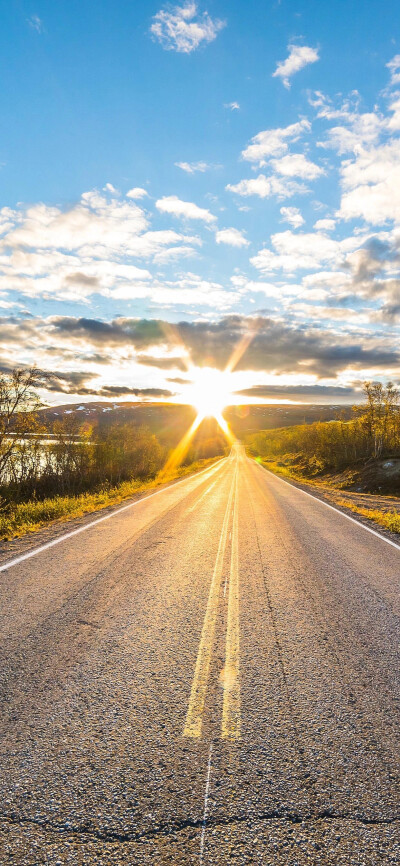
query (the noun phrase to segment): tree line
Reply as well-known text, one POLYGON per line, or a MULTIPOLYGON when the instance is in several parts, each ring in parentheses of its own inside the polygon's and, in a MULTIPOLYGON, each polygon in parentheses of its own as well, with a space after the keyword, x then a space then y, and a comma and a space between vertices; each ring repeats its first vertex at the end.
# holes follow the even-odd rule
POLYGON ((272 461, 281 459, 299 466, 305 474, 316 474, 331 471, 338 471, 367 461, 400 456, 400 393, 393 383, 367 382, 363 386, 364 400, 362 405, 353 407, 350 420, 340 417, 328 422, 320 422, 264 431, 249 436, 247 440, 248 448, 253 455, 272 461))
MULTIPOLYGON (((37 391, 46 384, 43 374, 35 369, 14 371, 0 375, 0 500, 5 508, 10 503, 56 496, 73 496, 109 486, 114 487, 126 481, 151 479, 155 477, 166 463, 171 446, 161 441, 148 427, 115 421, 113 424, 92 426, 82 422, 75 413, 67 414, 52 424, 50 440, 48 426, 38 410, 42 407, 37 391)), ((192 445, 185 459, 186 463, 224 453, 225 442, 218 436, 199 437, 192 445)))

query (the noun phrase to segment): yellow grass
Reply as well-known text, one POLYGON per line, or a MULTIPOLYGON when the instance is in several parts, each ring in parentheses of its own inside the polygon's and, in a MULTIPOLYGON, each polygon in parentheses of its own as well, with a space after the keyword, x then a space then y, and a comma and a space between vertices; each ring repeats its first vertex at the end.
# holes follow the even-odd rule
MULTIPOLYGON (((313 488, 319 489, 321 493, 325 494, 331 502, 356 514, 358 514, 391 531, 396 533, 400 533, 400 499, 399 502, 399 512, 395 508, 388 510, 388 505, 380 507, 363 507, 350 500, 351 493, 348 494, 346 498, 340 496, 340 489, 335 488, 333 484, 320 482, 301 475, 297 472, 286 465, 281 467, 277 462, 260 459, 256 462, 260 463, 275 474, 292 479, 313 488)), ((385 496, 380 496, 379 500, 384 503, 385 496)), ((370 499, 374 499, 373 494, 370 499)))
POLYGON ((365 517, 372 521, 393 532, 400 533, 400 513, 395 511, 385 511, 378 509, 372 509, 360 507, 345 500, 337 499, 336 501, 338 505, 345 507, 355 513, 365 517))
MULTIPOLYGON (((40 501, 29 501, 25 503, 16 503, 8 510, 0 514, 0 540, 9 540, 35 531, 58 520, 71 520, 81 516, 119 503, 137 494, 160 486, 160 480, 156 478, 143 482, 133 480, 124 482, 112 488, 105 488, 93 493, 87 493, 76 496, 58 496, 40 501)), ((187 466, 179 467, 167 479, 163 477, 163 483, 191 474, 217 461, 221 457, 215 457, 198 461, 187 466)))

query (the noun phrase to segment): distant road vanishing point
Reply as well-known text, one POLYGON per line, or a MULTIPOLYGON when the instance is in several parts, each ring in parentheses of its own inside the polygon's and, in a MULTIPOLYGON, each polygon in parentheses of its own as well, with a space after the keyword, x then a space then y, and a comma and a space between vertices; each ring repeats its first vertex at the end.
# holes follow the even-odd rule
POLYGON ((1 720, 0 821, 0 864, 27 864, 247 864, 297 866, 304 864, 396 864, 400 863, 398 762, 399 632, 400 549, 257 465, 235 444, 229 457, 198 473, 99 519, 87 518, 49 545, 33 539, 29 551, 0 561, 1 720))

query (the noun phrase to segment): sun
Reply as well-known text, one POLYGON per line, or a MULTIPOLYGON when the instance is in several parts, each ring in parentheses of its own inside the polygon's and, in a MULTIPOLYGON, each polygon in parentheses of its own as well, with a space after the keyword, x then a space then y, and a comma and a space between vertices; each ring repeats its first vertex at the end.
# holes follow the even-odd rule
POLYGON ((185 397, 188 401, 197 411, 199 420, 208 417, 214 417, 223 429, 227 426, 222 415, 223 409, 229 404, 232 394, 229 381, 230 377, 229 373, 225 373, 215 369, 207 368, 199 368, 195 373, 192 379, 192 383, 185 395, 185 397))
MULTIPOLYGON (((227 370, 223 372, 215 369, 205 367, 203 368, 192 368, 188 370, 190 381, 184 395, 184 402, 192 405, 196 411, 196 415, 190 427, 170 455, 159 477, 166 478, 181 464, 187 452, 195 434, 204 418, 211 417, 215 419, 231 447, 235 439, 222 413, 224 408, 231 404, 233 398, 232 389, 232 374, 227 370)), ((182 396, 178 402, 183 402, 182 396)))

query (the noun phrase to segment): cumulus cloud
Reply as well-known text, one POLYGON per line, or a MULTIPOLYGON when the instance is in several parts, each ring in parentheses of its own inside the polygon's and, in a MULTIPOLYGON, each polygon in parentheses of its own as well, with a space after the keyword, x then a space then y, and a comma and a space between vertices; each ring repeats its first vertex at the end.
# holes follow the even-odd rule
MULTIPOLYGON (((59 379, 54 389, 78 393, 99 394, 105 387, 109 396, 126 393, 125 387, 144 395, 148 388, 147 368, 159 368, 161 378, 166 370, 185 371, 192 365, 208 365, 223 370, 238 343, 251 333, 253 337, 235 370, 241 372, 261 371, 274 376, 285 376, 284 385, 288 385, 287 376, 297 376, 302 381, 329 379, 334 386, 357 370, 360 377, 388 369, 399 370, 400 354, 395 342, 389 343, 383 338, 371 340, 364 334, 335 334, 332 330, 285 323, 266 316, 251 317, 229 315, 214 321, 181 321, 172 326, 162 319, 154 320, 123 318, 107 321, 69 316, 29 319, 11 317, 0 319, 0 363, 5 364, 18 352, 21 358, 29 345, 30 353, 27 364, 36 360, 40 369, 51 369, 54 377, 59 379)), ((163 380, 155 384, 151 386, 163 389, 163 380)))
POLYGON ((319 54, 317 49, 307 46, 292 45, 288 45, 289 55, 284 61, 279 62, 275 71, 271 77, 280 77, 286 89, 290 87, 290 78, 306 66, 319 60, 319 54))
POLYGON ((92 394, 96 393, 100 396, 115 398, 130 395, 143 398, 158 398, 163 397, 167 398, 173 396, 175 393, 167 389, 159 388, 138 388, 127 386, 113 385, 102 386, 98 391, 91 391, 92 394))
POLYGON ((247 247, 249 244, 249 242, 241 231, 235 228, 226 228, 216 232, 216 240, 217 244, 224 244, 235 247, 247 247))
POLYGON ((294 233, 289 230, 272 235, 271 242, 273 249, 263 248, 249 261, 262 273, 267 273, 281 269, 288 272, 293 273, 297 270, 315 270, 324 263, 330 263, 335 264, 344 260, 345 255, 360 245, 360 240, 356 237, 347 238, 340 242, 330 238, 321 232, 309 233, 294 233))
POLYGON ((247 196, 256 195, 262 198, 267 198, 275 196, 279 199, 283 199, 291 196, 295 194, 300 194, 307 191, 306 187, 296 181, 290 180, 283 180, 275 176, 267 177, 264 173, 255 178, 245 179, 236 184, 227 184, 226 189, 241 196, 247 196))
POLYGON ((336 223, 334 219, 327 218, 323 218, 315 221, 314 228, 318 231, 331 231, 335 229, 336 223))
POLYGON ((104 196, 94 190, 82 195, 80 202, 65 211, 39 203, 15 214, 15 225, 2 240, 1 246, 43 249, 61 249, 71 251, 84 248, 91 249, 106 246, 117 251, 131 252, 137 238, 147 227, 147 219, 142 209, 134 203, 104 196))
POLYGON ((250 143, 242 152, 242 158, 250 162, 257 163, 261 167, 266 164, 266 160, 272 157, 284 155, 288 150, 288 142, 296 142, 305 133, 310 132, 311 128, 310 122, 306 119, 302 119, 286 127, 269 129, 261 131, 252 138, 250 143))
POLYGON ((374 224, 382 224, 389 220, 400 222, 400 140, 395 139, 378 146, 362 150, 353 160, 344 163, 341 170, 343 192, 340 209, 338 215, 345 219, 361 217, 367 222, 374 224))
POLYGON ((181 218, 189 220, 199 220, 209 224, 215 222, 216 218, 208 209, 201 208, 194 203, 180 200, 176 195, 170 195, 162 198, 156 201, 156 208, 162 213, 166 213, 181 218))
POLYGON ((164 49, 188 54, 197 49, 200 45, 212 42, 223 28, 226 22, 216 19, 212 19, 207 12, 200 13, 196 3, 189 0, 181 6, 167 7, 161 10, 153 17, 150 32, 154 41, 158 41, 164 49))
POLYGON ((193 174, 197 172, 203 173, 212 167, 204 161, 199 161, 191 163, 185 162, 176 162, 174 166, 178 167, 185 172, 189 174, 193 174))
POLYGON ((393 56, 393 59, 386 64, 388 69, 390 70, 391 76, 391 84, 396 85, 400 84, 400 54, 393 56))
POLYGON ((349 403, 357 399, 360 395, 360 391, 352 387, 348 387, 337 385, 320 385, 316 384, 306 385, 275 385, 256 385, 236 392, 237 394, 258 399, 267 398, 273 398, 277 400, 288 399, 298 400, 306 402, 320 402, 322 403, 333 402, 349 403))
POLYGON ((300 211, 297 207, 281 207, 280 211, 283 220, 287 222, 295 228, 301 227, 305 222, 303 217, 300 211))
POLYGON ((368 147, 376 144, 382 131, 388 126, 389 120, 376 110, 371 112, 361 112, 359 108, 360 98, 356 91, 351 98, 346 98, 337 108, 328 97, 319 92, 317 99, 310 98, 311 104, 317 108, 317 118, 329 121, 341 121, 328 129, 325 140, 318 142, 319 146, 336 150, 340 156, 347 153, 358 153, 364 147, 368 147))
POLYGON ((126 197, 132 199, 141 199, 148 196, 148 192, 143 188, 139 187, 135 187, 131 189, 126 193, 126 197))
POLYGON ((0 292, 16 292, 29 296, 87 303, 91 295, 98 293, 108 297, 122 297, 129 299, 151 297, 153 285, 155 295, 160 296, 160 283, 156 280, 151 284, 152 275, 148 268, 138 265, 138 260, 164 261, 194 255, 201 241, 198 237, 169 229, 153 231, 149 225, 148 217, 134 201, 116 196, 108 189, 106 196, 94 191, 84 194, 78 203, 65 210, 40 204, 12 211, 7 208, 0 211, 0 292))
MULTIPOLYGON (((64 341, 90 342, 98 348, 109 350, 116 346, 131 347, 137 352, 162 346, 166 356, 176 354, 177 340, 186 350, 190 361, 201 366, 206 359, 209 364, 218 368, 224 368, 236 345, 251 330, 254 336, 246 352, 238 364, 237 370, 262 370, 280 372, 304 372, 304 361, 308 371, 319 376, 333 375, 347 368, 362 369, 374 365, 378 368, 399 363, 400 357, 399 351, 376 339, 372 344, 363 337, 336 335, 328 331, 313 329, 309 331, 261 316, 256 319, 237 315, 230 315, 217 321, 207 322, 180 322, 172 328, 161 320, 118 319, 108 323, 94 320, 59 317, 47 320, 43 332, 45 339, 64 341)), ((35 324, 29 323, 30 331, 35 330, 35 324)))
POLYGON ((313 180, 325 174, 324 170, 320 166, 309 160, 302 153, 288 154, 278 159, 272 159, 271 164, 275 171, 286 177, 298 177, 305 179, 313 180))

